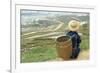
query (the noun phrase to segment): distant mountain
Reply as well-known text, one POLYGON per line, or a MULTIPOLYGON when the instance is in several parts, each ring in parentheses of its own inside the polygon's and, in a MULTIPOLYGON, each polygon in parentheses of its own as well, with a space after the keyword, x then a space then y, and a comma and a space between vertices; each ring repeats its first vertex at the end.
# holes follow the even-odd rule
MULTIPOLYGON (((86 21, 87 20, 88 22, 89 18, 89 14, 88 13, 74 12, 69 12, 65 11, 67 12, 61 11, 49 11, 35 10, 21 10, 21 25, 29 25, 30 24, 35 20, 39 19, 40 21, 39 22, 41 23, 41 20, 46 19, 53 20, 53 19, 64 22, 65 23, 67 23, 70 19, 71 21, 72 17, 76 18, 82 21, 86 21)), ((48 24, 47 21, 46 23, 48 24)))
POLYGON ((49 16, 51 17, 48 16, 46 17, 35 17, 37 18, 32 17, 34 18, 30 17, 32 18, 28 21, 27 17, 24 21, 26 20, 26 22, 22 22, 21 20, 21 26, 24 27, 28 27, 32 26, 30 27, 34 26, 39 27, 37 26, 42 27, 46 27, 51 25, 58 24, 58 20, 56 20, 55 16, 49 16))
POLYGON ((65 22, 63 23, 67 23, 71 20, 75 19, 81 21, 85 21, 89 22, 89 16, 82 16, 70 15, 64 15, 62 16, 57 16, 56 18, 60 21, 65 22))

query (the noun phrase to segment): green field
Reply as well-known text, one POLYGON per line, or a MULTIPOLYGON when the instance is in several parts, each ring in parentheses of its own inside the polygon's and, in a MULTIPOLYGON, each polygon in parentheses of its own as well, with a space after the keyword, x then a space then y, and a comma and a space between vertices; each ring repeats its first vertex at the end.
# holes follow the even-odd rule
POLYGON ((33 47, 31 47, 32 49, 25 51, 27 52, 23 51, 21 54, 21 62, 39 62, 51 60, 57 58, 56 46, 55 48, 56 45, 54 39, 50 39, 46 38, 48 39, 44 38, 36 38, 38 39, 34 39, 32 43, 31 41, 31 44, 34 43, 33 47))

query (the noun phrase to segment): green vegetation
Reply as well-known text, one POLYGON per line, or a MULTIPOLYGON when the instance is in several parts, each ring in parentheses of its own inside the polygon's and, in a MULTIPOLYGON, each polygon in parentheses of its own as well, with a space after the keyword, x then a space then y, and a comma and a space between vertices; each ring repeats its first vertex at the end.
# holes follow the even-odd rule
POLYGON ((21 57, 22 57, 21 60, 22 58, 21 62, 25 63, 26 62, 39 62, 51 60, 56 58, 57 57, 56 50, 55 48, 51 48, 41 47, 35 47, 37 48, 32 48, 32 50, 28 51, 24 53, 23 53, 21 57))
POLYGON ((32 49, 26 51, 26 53, 24 50, 21 54, 21 62, 25 63, 28 62, 39 62, 51 60, 57 58, 57 54, 55 44, 56 46, 54 39, 44 38, 36 38, 38 39, 34 39, 33 42, 30 43, 35 43, 32 45, 34 46, 30 48, 32 49))
POLYGON ((80 47, 82 50, 86 50, 89 49, 89 24, 85 24, 81 27, 83 28, 79 31, 83 34, 81 37, 82 41, 80 47))
POLYGON ((82 38, 82 41, 80 47, 82 50, 86 50, 89 49, 89 38, 82 38))

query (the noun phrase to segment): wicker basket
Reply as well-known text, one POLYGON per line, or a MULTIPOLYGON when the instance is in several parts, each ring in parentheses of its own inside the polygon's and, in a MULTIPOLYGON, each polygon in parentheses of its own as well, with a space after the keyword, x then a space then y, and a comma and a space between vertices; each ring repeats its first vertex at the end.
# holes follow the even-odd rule
POLYGON ((72 45, 71 38, 68 36, 60 36, 62 37, 58 37, 56 40, 56 45, 58 56, 64 60, 69 60, 72 53, 72 45))

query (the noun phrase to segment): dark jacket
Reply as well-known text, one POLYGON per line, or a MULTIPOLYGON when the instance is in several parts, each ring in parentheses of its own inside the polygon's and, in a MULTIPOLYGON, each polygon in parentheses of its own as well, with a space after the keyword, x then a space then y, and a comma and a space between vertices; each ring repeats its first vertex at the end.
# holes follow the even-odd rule
POLYGON ((71 37, 72 43, 72 49, 73 47, 72 54, 73 58, 76 58, 78 55, 80 51, 80 47, 81 39, 77 32, 73 31, 70 31, 66 34, 71 37))

